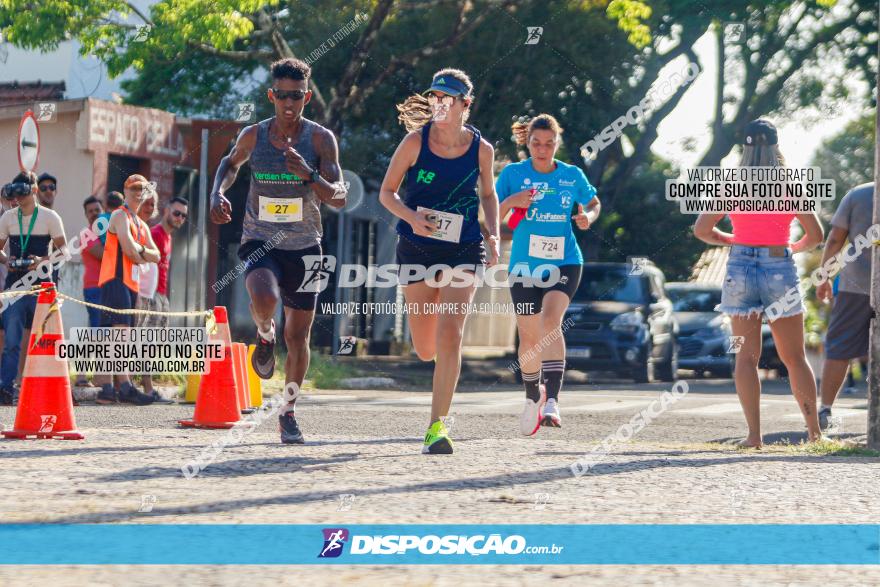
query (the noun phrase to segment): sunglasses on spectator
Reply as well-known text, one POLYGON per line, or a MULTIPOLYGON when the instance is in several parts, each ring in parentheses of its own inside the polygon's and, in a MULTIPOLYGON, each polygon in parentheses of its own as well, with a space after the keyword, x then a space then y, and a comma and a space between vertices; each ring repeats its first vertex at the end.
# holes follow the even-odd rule
POLYGON ((183 212, 177 211, 176 210, 171 212, 174 217, 186 219, 188 214, 183 212))
POLYGON ((56 184, 47 184, 39 186, 39 190, 42 192, 51 191, 56 191, 56 184))
POLYGON ((302 100, 307 92, 300 90, 285 91, 273 88, 272 87, 272 92, 275 99, 282 101, 287 99, 291 99, 295 101, 302 100))

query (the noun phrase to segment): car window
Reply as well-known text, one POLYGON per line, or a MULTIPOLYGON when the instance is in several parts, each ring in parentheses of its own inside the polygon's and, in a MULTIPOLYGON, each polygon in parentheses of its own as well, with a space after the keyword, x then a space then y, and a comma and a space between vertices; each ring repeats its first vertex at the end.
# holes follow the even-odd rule
POLYGON ((720 290, 710 289, 712 290, 683 289, 669 288, 668 294, 673 303, 673 310, 684 312, 713 312, 716 305, 720 304, 721 300, 721 294, 720 290))
POLYGON ((578 301, 615 301, 640 304, 645 303, 646 291, 643 281, 639 276, 630 276, 626 270, 599 268, 593 268, 585 267, 579 287, 575 294, 574 299, 578 301))

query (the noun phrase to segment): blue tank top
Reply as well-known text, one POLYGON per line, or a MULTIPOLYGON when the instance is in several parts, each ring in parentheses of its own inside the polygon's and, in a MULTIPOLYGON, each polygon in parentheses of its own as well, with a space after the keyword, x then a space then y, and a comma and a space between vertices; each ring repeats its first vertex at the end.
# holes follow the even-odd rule
MULTIPOLYGON (((471 146, 462 156, 452 159, 440 158, 429 149, 429 135, 431 124, 430 122, 421 129, 421 147, 416 163, 406 173, 406 193, 403 202, 414 211, 419 207, 462 215, 463 221, 459 243, 478 242, 482 240, 478 217, 479 199, 476 186, 480 174, 479 161, 480 132, 470 124, 464 126, 475 134, 471 146)), ((397 225, 397 233, 414 242, 429 244, 439 244, 445 242, 437 239, 415 235, 410 224, 400 219, 397 225)))

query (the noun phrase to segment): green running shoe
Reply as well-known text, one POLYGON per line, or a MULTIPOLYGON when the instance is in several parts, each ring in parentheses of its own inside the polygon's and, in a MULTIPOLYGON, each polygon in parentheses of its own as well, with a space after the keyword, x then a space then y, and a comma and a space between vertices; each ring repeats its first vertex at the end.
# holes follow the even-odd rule
POLYGON ((453 454, 453 445, 451 440, 448 435, 448 431, 444 423, 440 419, 431 425, 426 433, 422 450, 422 454, 453 454))

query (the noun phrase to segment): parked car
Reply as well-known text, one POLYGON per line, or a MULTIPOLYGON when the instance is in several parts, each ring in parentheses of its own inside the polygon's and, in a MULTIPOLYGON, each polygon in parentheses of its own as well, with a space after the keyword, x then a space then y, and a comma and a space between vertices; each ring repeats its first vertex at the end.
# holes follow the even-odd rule
POLYGON ((664 289, 665 279, 662 272, 651 263, 634 266, 628 263, 586 263, 583 268, 582 280, 564 319, 564 336, 567 348, 566 355, 567 364, 573 368, 589 371, 612 371, 625 378, 630 378, 638 382, 650 382, 656 377, 663 381, 675 381, 678 364, 678 352, 676 340, 678 329, 672 310, 672 304, 664 289))
POLYGON ((721 300, 721 286, 681 282, 671 282, 665 286, 673 305, 674 314, 679 326, 679 368, 692 370, 699 374, 707 372, 714 376, 728 378, 733 376, 735 355, 729 352, 731 343, 730 318, 714 310, 721 300))
MULTIPOLYGON (((729 352, 731 331, 729 318, 713 309, 721 302, 721 286, 716 286, 678 282, 671 282, 666 285, 669 296, 672 300, 675 314, 679 327, 678 343, 679 347, 679 368, 694 370, 699 373, 706 372, 718 377, 732 377, 735 364, 735 354, 729 352)), ((778 355, 769 325, 762 323, 762 352, 758 367, 763 369, 776 370, 780 376, 787 376, 787 370, 778 355)))
POLYGON ((759 368, 771 370, 775 370, 780 377, 786 377, 788 373, 787 369, 778 354, 770 327, 765 321, 761 328, 762 336, 762 353, 759 362, 759 368))

